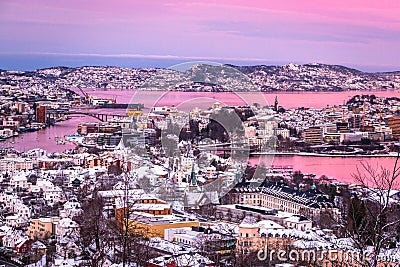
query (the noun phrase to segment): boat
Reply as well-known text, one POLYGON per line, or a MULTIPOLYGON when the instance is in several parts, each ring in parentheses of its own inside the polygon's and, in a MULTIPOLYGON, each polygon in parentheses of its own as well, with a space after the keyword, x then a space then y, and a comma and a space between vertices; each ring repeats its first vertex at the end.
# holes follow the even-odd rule
POLYGON ((56 140, 57 145, 64 145, 65 144, 65 140, 64 140, 59 137, 55 137, 55 142, 56 140))

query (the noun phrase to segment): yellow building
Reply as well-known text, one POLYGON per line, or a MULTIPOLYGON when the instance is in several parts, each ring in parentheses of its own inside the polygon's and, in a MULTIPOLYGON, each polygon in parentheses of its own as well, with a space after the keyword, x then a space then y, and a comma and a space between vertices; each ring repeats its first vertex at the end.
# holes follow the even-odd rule
POLYGON ((138 110, 128 109, 127 114, 127 116, 131 116, 130 117, 134 116, 136 117, 144 115, 142 114, 144 113, 140 110, 138 110))
MULTIPOLYGON (((148 213, 142 212, 133 212, 128 220, 129 230, 133 233, 139 234, 143 236, 150 237, 157 237, 164 238, 164 233, 165 229, 176 228, 190 227, 195 226, 199 226, 199 221, 195 220, 190 220, 186 218, 175 215, 153 215, 148 213)), ((122 223, 122 227, 124 227, 123 222, 119 221, 122 223)))
MULTIPOLYGON (((199 222, 187 218, 172 214, 172 205, 156 197, 155 195, 137 192, 134 192, 126 198, 119 196, 112 198, 114 202, 115 216, 119 226, 123 229, 128 226, 130 231, 133 233, 139 234, 148 237, 159 237, 164 238, 164 229, 199 226, 199 222)), ((106 196, 106 192, 102 192, 101 195, 106 196)))
POLYGON ((26 233, 28 233, 27 234, 31 240, 40 239, 38 240, 46 239, 52 235, 55 234, 56 230, 56 226, 60 219, 59 217, 53 217, 49 218, 44 218, 32 219, 30 220, 30 224, 26 233))

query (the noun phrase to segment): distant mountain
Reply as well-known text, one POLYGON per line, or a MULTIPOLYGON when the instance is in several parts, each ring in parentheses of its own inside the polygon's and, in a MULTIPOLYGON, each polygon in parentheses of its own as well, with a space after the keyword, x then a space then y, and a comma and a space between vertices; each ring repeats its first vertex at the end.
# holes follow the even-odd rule
POLYGON ((400 89, 400 72, 372 73, 363 72, 358 70, 338 65, 314 64, 307 64, 301 65, 289 64, 281 66, 267 66, 263 65, 255 66, 232 66, 250 77, 251 80, 260 86, 262 91, 333 91, 356 90, 385 90, 400 89))
POLYGON ((7 84, 25 87, 69 89, 79 87, 83 88, 128 89, 141 88, 145 90, 208 91, 253 91, 257 90, 268 91, 334 91, 357 90, 363 91, 376 90, 395 90, 400 89, 400 71, 394 72, 369 73, 338 65, 315 64, 302 65, 290 64, 279 66, 268 66, 264 65, 250 66, 244 66, 224 65, 223 68, 216 66, 200 64, 192 66, 184 72, 174 70, 157 68, 123 68, 110 66, 96 67, 89 66, 76 68, 60 67, 47 68, 28 72, 6 71, 0 70, 0 84, 7 84))

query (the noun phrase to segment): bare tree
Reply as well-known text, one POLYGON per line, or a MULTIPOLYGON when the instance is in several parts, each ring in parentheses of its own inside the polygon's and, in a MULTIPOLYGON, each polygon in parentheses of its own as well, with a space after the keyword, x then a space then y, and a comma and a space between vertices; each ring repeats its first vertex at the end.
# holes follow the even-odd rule
POLYGON ((101 266, 104 259, 104 255, 111 249, 110 240, 110 232, 107 226, 107 221, 103 213, 104 205, 103 199, 95 193, 93 193, 93 198, 92 198, 82 203, 82 212, 73 218, 80 226, 80 243, 83 248, 84 252, 90 261, 93 267, 101 266))
POLYGON ((141 203, 141 196, 145 193, 140 190, 132 188, 132 177, 125 175, 123 182, 122 180, 123 192, 121 195, 116 196, 119 202, 119 206, 116 207, 116 211, 115 218, 108 221, 108 227, 114 240, 115 249, 119 251, 119 258, 121 261, 123 266, 129 266, 130 263, 134 262, 140 266, 145 266, 147 262, 152 256, 150 246, 148 245, 150 238, 156 235, 150 228, 138 222, 139 215, 136 215, 134 211, 134 205, 141 203))
POLYGON ((400 226, 400 211, 398 203, 395 203, 391 197, 392 190, 399 188, 400 171, 399 160, 399 154, 392 170, 379 166, 374 167, 367 163, 361 163, 361 167, 353 176, 358 183, 364 187, 360 196, 354 195, 350 198, 349 207, 347 212, 348 220, 345 226, 347 233, 354 243, 357 249, 364 253, 368 245, 372 250, 370 259, 360 262, 360 266, 367 266, 376 267, 379 263, 378 255, 385 249, 389 249, 397 236, 397 230, 400 226))

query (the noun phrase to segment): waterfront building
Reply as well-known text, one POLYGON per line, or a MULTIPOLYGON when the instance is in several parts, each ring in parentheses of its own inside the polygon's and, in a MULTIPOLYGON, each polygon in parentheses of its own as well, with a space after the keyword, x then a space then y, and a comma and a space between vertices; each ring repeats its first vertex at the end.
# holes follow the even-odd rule
POLYGON ((398 139, 400 139, 400 117, 394 116, 388 118, 388 127, 392 130, 392 134, 393 138, 398 139))
POLYGON ((358 113, 354 114, 349 118, 350 128, 357 130, 361 129, 363 125, 363 120, 365 115, 362 115, 358 113))
POLYGON ((277 136, 282 136, 282 138, 289 138, 290 136, 290 131, 289 129, 281 128, 277 128, 275 129, 274 129, 276 137, 277 136))
POLYGON ((349 126, 348 122, 338 122, 337 121, 336 126, 338 132, 347 131, 349 130, 349 126))
POLYGON ((35 115, 36 122, 41 123, 46 123, 47 119, 47 106, 39 106, 36 108, 35 115))
POLYGON ((318 126, 308 127, 304 132, 304 138, 306 143, 313 144, 320 144, 324 141, 323 140, 322 128, 318 126))
POLYGON ((92 123, 94 122, 88 123, 79 123, 78 126, 77 130, 78 134, 83 135, 87 135, 93 133, 107 133, 112 134, 121 131, 122 127, 124 127, 130 125, 130 122, 125 121, 121 120, 122 121, 113 120, 113 122, 98 122, 92 123))
POLYGON ((8 137, 12 137, 13 135, 13 131, 19 130, 18 129, 21 123, 21 121, 16 118, 10 118, 7 120, 3 120, 2 127, 3 128, 4 128, 0 133, 0 137, 2 136, 6 138, 8 137), (6 131, 7 130, 9 131, 6 131))

